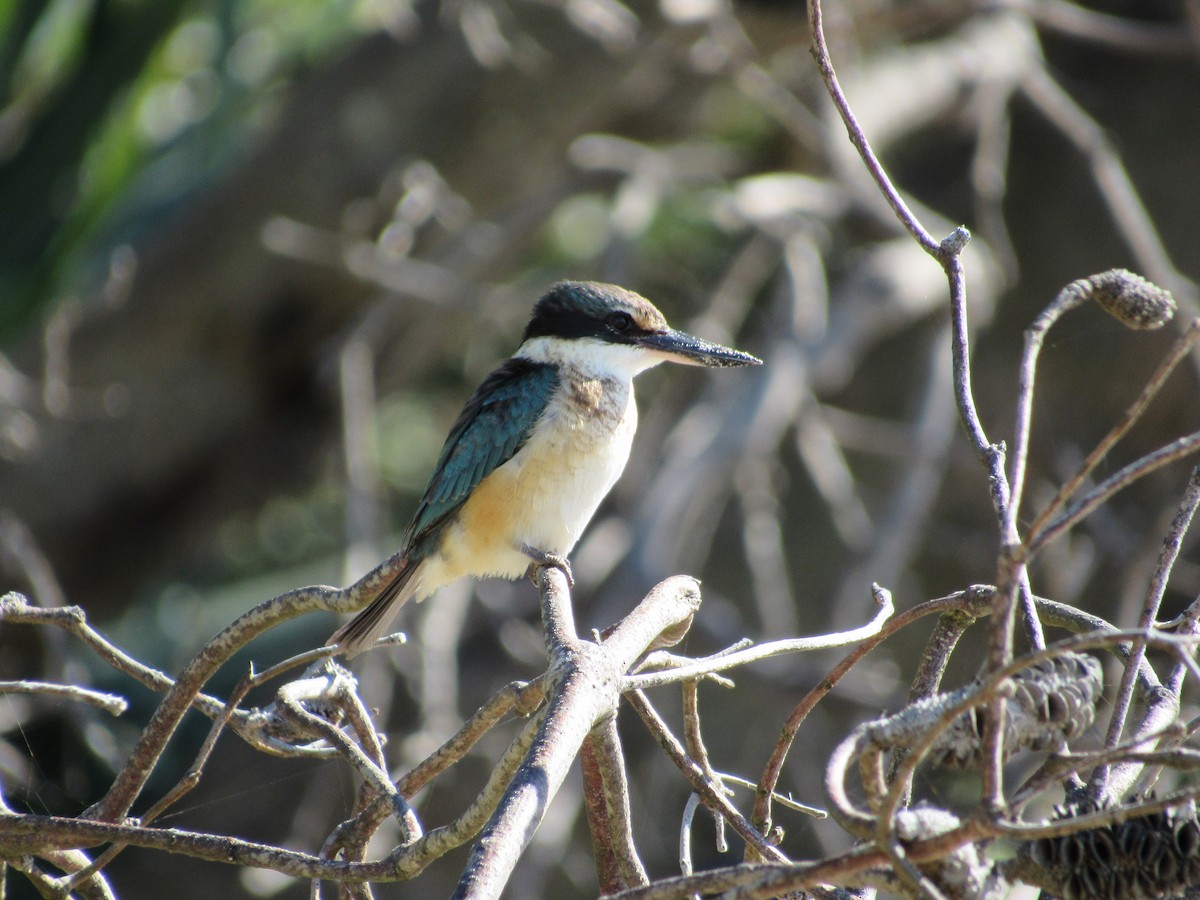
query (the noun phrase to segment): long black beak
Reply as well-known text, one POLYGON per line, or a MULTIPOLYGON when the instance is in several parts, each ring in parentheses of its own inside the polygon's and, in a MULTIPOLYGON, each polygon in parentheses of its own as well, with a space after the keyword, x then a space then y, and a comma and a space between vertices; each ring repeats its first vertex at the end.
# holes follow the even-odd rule
POLYGON ((684 364, 711 367, 735 367, 761 364, 761 360, 750 354, 721 345, 709 342, 683 332, 671 329, 664 331, 647 334, 638 338, 636 344, 646 349, 660 352, 672 361, 684 364))

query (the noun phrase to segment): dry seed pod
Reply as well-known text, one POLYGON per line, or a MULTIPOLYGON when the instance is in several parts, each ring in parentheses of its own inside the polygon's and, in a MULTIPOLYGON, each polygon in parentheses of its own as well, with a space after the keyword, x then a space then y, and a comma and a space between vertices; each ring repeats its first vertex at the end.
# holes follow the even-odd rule
MULTIPOLYGON (((1067 653, 1032 665, 1011 677, 1013 692, 1006 706, 1004 741, 1005 758, 1009 758, 1021 748, 1039 751, 1050 750, 1081 735, 1093 723, 1095 706, 1103 690, 1102 668, 1095 658, 1085 654, 1067 653)), ((971 767, 979 764, 982 752, 983 708, 976 707, 956 720, 939 738, 930 753, 930 760, 936 764, 957 767, 971 767)))
MULTIPOLYGON (((1152 900, 1179 895, 1186 888, 1200 884, 1200 823, 1194 803, 1187 804, 1093 829, 1053 838, 1043 838, 1026 845, 1022 852, 1059 886, 1050 891, 1066 900, 1152 900)), ((1081 804, 1056 809, 1056 819, 1062 820, 1097 811, 1093 806, 1081 804)))
POLYGON ((1125 269, 1112 269, 1081 280, 1084 294, 1088 294, 1105 310, 1128 327, 1135 329, 1153 329, 1160 328, 1173 317, 1176 307, 1175 301, 1170 293, 1151 282, 1125 269))

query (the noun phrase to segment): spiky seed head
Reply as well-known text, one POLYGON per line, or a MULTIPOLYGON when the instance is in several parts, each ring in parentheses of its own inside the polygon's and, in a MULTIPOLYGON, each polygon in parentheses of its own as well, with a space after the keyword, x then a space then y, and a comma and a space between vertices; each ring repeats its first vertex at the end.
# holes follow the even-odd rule
POLYGON ((1177 303, 1168 291, 1134 273, 1124 269, 1113 269, 1091 276, 1085 280, 1090 286, 1090 296, 1111 315, 1130 328, 1139 330, 1160 328, 1173 317, 1177 303))

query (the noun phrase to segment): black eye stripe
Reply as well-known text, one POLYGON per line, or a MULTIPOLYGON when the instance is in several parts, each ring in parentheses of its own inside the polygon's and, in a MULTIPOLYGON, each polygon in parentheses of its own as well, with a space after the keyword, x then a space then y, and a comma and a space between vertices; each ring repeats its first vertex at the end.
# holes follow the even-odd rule
POLYGON ((643 298, 610 285, 572 282, 562 282, 554 286, 536 303, 522 340, 545 336, 565 339, 592 338, 611 343, 632 344, 644 335, 666 327, 660 314, 643 298))

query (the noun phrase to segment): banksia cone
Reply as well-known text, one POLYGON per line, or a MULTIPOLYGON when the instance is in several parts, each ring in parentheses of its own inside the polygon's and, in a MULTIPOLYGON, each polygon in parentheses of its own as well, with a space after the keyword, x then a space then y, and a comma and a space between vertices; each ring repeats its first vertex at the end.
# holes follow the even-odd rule
MULTIPOLYGON (((1085 654, 1069 653, 1033 664, 1012 677, 1013 693, 1006 706, 1004 748, 1006 760, 1022 748, 1037 751, 1053 749, 1081 735, 1093 722, 1096 703, 1103 689, 1102 667, 1095 658, 1085 654)), ((928 758, 936 764, 957 767, 976 767, 981 761, 984 707, 976 707, 960 717, 945 731, 934 745, 928 758)))
MULTIPOLYGON (((1077 833, 1033 841, 1021 851, 1059 886, 1048 889, 1064 900, 1156 900, 1179 895, 1190 886, 1200 884, 1200 825, 1195 804, 1190 802, 1180 806, 1077 833)), ((1067 819, 1098 810, 1086 804, 1056 809, 1058 819, 1067 819)))

